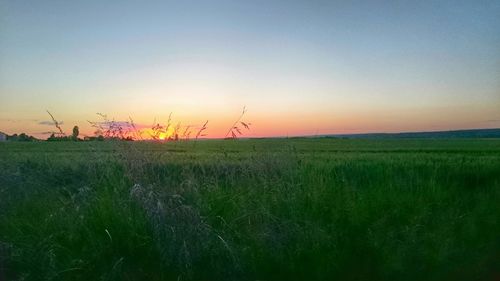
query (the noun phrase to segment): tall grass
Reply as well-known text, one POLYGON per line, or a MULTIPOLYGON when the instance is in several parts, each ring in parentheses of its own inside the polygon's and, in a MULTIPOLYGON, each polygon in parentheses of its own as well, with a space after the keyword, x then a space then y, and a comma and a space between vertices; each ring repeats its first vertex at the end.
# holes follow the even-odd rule
POLYGON ((251 123, 242 121, 242 119, 248 110, 244 106, 242 112, 236 120, 231 126, 227 132, 224 138, 227 139, 237 139, 238 137, 239 136, 243 135, 241 126, 247 130, 250 130, 251 123))
POLYGON ((32 144, 8 143, 0 144, 0 246, 5 278, 9 280, 493 280, 499 276, 500 246, 500 140, 402 140, 394 141, 281 139, 277 140, 251 140, 238 142, 204 141, 194 146, 187 143, 36 143, 32 144))

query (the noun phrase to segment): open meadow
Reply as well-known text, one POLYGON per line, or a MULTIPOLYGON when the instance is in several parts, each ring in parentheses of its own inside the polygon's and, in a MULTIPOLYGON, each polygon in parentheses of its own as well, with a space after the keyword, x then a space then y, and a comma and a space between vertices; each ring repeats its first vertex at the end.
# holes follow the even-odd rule
POLYGON ((500 139, 383 139, 289 138, 291 139, 215 140, 163 143, 125 141, 0 143, 0 280, 499 280, 500 276, 500 139))

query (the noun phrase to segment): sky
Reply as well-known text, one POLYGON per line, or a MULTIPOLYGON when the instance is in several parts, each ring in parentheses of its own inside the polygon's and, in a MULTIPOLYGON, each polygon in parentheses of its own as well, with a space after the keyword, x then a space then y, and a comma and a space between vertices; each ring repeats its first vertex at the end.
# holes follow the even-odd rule
POLYGON ((223 137, 245 105, 248 110, 242 120, 252 123, 251 130, 244 134, 249 137, 382 132, 423 131, 500 127, 500 1, 318 1, 232 0, 132 1, 0 0, 0 130, 10 134, 24 132, 40 137, 53 130, 47 109, 61 122, 67 134, 77 124, 82 135, 93 135, 93 130, 87 121, 100 121, 97 112, 104 113, 111 119, 122 122, 130 117, 140 126, 150 126, 155 121, 165 123, 172 112, 172 122, 199 127, 208 119, 207 137, 223 137))

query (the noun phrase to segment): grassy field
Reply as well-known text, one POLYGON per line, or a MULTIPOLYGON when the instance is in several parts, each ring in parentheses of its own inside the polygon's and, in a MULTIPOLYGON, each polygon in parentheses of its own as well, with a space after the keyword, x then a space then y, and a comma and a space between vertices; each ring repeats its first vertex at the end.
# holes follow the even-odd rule
POLYGON ((458 139, 443 140, 287 139, 229 141, 200 141, 196 143, 69 142, 65 143, 0 143, 0 279, 13 280, 498 280, 500 276, 500 140, 458 139))

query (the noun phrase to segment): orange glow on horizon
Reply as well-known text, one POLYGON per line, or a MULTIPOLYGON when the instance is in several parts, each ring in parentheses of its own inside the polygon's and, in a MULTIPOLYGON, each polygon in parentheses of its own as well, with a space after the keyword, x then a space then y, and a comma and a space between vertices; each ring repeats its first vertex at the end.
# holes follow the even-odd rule
MULTIPOLYGON (((498 128, 500 121, 493 120, 487 121, 488 116, 495 116, 498 107, 476 106, 421 108, 417 111, 412 111, 406 108, 393 108, 388 112, 384 108, 341 110, 307 112, 295 109, 273 113, 262 111, 257 106, 249 107, 248 113, 244 115, 242 121, 252 124, 249 131, 240 126, 242 134, 237 137, 277 137, 315 135, 383 132, 428 131, 482 128, 498 128)), ((208 111, 173 114, 171 121, 167 114, 152 115, 141 112, 134 115, 134 129, 124 125, 125 137, 130 137, 136 140, 150 140, 154 139, 165 141, 175 138, 176 128, 179 139, 194 139, 202 126, 208 120, 207 129, 201 134, 199 138, 224 138, 232 125, 238 118, 240 111, 236 109, 216 112, 208 111), (154 120, 162 126, 155 132, 150 120, 154 120), (166 128, 169 122, 170 126, 166 128)), ((44 120, 48 119, 45 112, 36 115, 32 115, 22 119, 10 121, 10 119, 0 120, 0 130, 10 135, 15 134, 26 133, 45 140, 55 128, 49 122, 44 120)), ((56 118, 64 121, 62 128, 67 135, 71 135, 71 129, 76 125, 80 130, 80 138, 95 136, 95 129, 86 120, 101 121, 91 113, 79 115, 62 112, 57 112, 56 118)), ((127 122, 128 114, 120 112, 109 116, 121 124, 127 122)))

